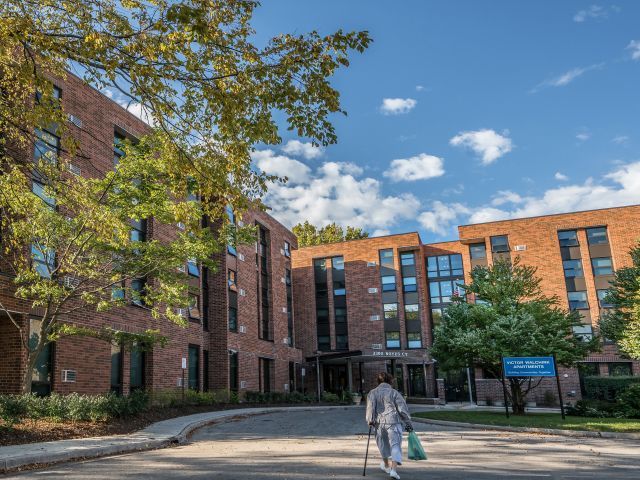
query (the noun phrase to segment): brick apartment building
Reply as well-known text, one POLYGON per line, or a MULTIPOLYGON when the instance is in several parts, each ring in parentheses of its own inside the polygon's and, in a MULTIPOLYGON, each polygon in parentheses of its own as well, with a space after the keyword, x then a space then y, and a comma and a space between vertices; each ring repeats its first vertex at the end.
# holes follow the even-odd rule
MULTIPOLYGON (((297 245, 294 235, 264 212, 248 212, 241 221, 258 225, 261 240, 255 245, 241 246, 218 256, 219 269, 213 273, 191 262, 183 268, 195 302, 182 313, 190 318, 186 328, 153 319, 145 306, 132 301, 128 306, 103 313, 89 311, 77 312, 65 320, 81 326, 110 327, 121 331, 140 332, 155 327, 169 339, 168 346, 145 352, 130 352, 96 339, 76 337, 63 338, 45 350, 32 375, 33 391, 45 394, 52 391, 63 393, 76 392, 92 394, 113 391, 125 394, 134 389, 169 390, 183 385, 198 390, 287 390, 297 384, 296 375, 300 373, 301 350, 294 346, 293 311, 290 257, 297 245)), ((114 162, 122 153, 117 146, 121 138, 138 138, 150 130, 145 123, 70 73, 64 80, 55 80, 56 91, 70 120, 72 133, 79 142, 81 151, 90 153, 89 158, 79 156, 71 160, 75 173, 83 175, 100 175, 114 168, 114 162)), ((16 330, 5 314, 0 313, 0 393, 18 393, 26 359, 16 330)), ((0 294, 3 305, 8 305, 27 330, 36 327, 41 313, 14 300, 11 277, 5 268, 0 274, 0 294)), ((177 230, 149 219, 132 225, 132 233, 139 239, 167 239, 177 230)), ((39 142, 33 155, 42 155, 42 149, 60 143, 55 133, 43 131, 39 135, 46 135, 46 144, 39 142)))
MULTIPOLYGON (((315 383, 316 357, 320 359, 320 378, 323 389, 334 390, 346 388, 369 390, 374 372, 385 368, 395 372, 399 387, 409 395, 449 401, 469 401, 469 393, 479 404, 502 399, 502 390, 498 380, 485 377, 481 369, 441 372, 427 353, 432 340, 432 327, 438 323, 459 283, 469 282, 472 267, 490 264, 497 258, 520 258, 522 263, 537 266, 544 294, 557 296, 565 307, 579 311, 584 323, 573 332, 577 335, 590 336, 596 327, 601 311, 608 307, 602 300, 616 269, 632 264, 629 251, 640 239, 640 206, 623 207, 459 226, 459 240, 423 245, 417 232, 304 248, 294 253, 294 285, 306 285, 294 291, 300 344, 308 363, 310 389, 315 383)), ((581 375, 640 375, 640 362, 633 362, 619 356, 615 345, 605 341, 601 351, 586 358, 577 368, 559 370, 567 401, 578 400, 581 395, 581 375)), ((529 401, 543 403, 546 391, 557 392, 552 379, 546 380, 531 394, 529 401)))

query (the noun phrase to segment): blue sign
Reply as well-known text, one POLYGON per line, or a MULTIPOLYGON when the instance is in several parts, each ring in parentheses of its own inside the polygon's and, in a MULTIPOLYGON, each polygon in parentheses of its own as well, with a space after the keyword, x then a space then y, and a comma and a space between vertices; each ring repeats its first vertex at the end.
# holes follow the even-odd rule
POLYGON ((556 376, 556 371, 553 357, 503 357, 503 369, 505 377, 551 377, 556 376))

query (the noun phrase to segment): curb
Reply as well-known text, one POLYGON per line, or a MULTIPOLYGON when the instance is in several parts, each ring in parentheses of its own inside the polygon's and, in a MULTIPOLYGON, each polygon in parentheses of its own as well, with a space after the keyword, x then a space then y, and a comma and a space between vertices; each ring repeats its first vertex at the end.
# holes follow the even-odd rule
POLYGON ((421 423, 445 426, 459 427, 475 429, 503 431, 521 433, 532 433, 570 437, 579 437, 613 439, 627 439, 640 440, 640 433, 597 432, 591 431, 540 428, 528 427, 514 427, 494 425, 477 424, 430 419, 417 417, 413 417, 411 421, 421 423))
POLYGON ((319 409, 337 409, 354 408, 348 405, 341 406, 252 408, 210 412, 208 417, 204 414, 194 414, 199 418, 179 427, 179 431, 170 434, 164 433, 153 433, 154 428, 161 423, 179 419, 178 417, 153 424, 133 434, 58 441, 22 445, 25 447, 29 446, 40 445, 39 451, 32 452, 7 458, 0 458, 0 474, 12 473, 17 470, 78 460, 92 459, 114 455, 158 449, 187 443, 189 435, 195 431, 219 421, 223 421, 240 416, 252 416, 271 413, 294 411, 311 411, 319 409), (46 453, 47 444, 76 443, 80 441, 89 445, 80 447, 71 445, 61 451, 46 453))

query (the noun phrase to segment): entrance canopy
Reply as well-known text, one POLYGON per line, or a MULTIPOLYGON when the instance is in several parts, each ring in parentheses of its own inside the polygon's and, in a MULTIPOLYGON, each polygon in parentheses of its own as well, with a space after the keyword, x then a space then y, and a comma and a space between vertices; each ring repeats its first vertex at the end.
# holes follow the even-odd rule
POLYGON ((306 357, 306 362, 315 362, 318 357, 320 362, 325 365, 338 364, 343 364, 346 359, 352 362, 360 362, 364 363, 371 362, 378 362, 391 360, 400 363, 421 363, 430 364, 435 363, 428 356, 426 350, 371 350, 357 350, 345 352, 332 352, 306 357))

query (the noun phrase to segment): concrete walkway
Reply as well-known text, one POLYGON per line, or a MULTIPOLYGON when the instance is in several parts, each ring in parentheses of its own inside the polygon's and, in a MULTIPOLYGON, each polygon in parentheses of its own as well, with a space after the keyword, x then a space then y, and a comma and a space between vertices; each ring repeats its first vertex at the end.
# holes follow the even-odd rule
MULTIPOLYGON (((144 429, 132 434, 76 439, 0 447, 0 473, 40 464, 50 464, 68 461, 160 448, 173 444, 183 444, 190 433, 201 427, 230 418, 277 412, 289 412, 311 410, 317 407, 304 406, 301 407, 252 408, 210 412, 175 418, 155 423, 144 429)), ((342 406, 331 407, 323 406, 322 410, 333 409, 358 408, 342 406)))

